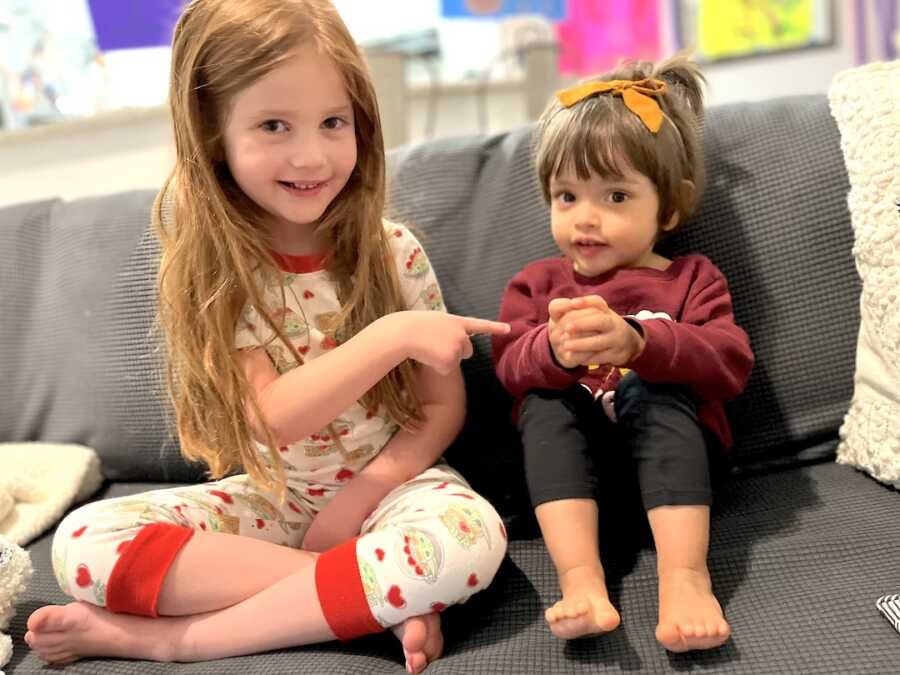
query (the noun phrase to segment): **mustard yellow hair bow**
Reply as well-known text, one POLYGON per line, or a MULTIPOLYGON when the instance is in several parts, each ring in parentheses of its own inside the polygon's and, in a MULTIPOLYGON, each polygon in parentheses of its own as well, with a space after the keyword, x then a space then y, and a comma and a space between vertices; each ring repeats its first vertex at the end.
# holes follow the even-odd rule
POLYGON ((641 119, 644 124, 655 135, 661 127, 664 115, 655 97, 664 94, 667 89, 666 83, 658 79, 648 78, 640 80, 615 80, 590 82, 582 84, 557 92, 556 95, 561 105, 567 108, 593 95, 608 92, 621 95, 626 106, 641 119))

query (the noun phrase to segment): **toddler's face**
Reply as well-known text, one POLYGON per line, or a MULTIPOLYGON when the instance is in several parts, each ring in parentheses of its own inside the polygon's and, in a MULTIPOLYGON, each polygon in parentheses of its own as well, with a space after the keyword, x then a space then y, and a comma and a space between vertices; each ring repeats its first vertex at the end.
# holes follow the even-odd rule
POLYGON ((655 185, 644 175, 627 166, 621 178, 602 178, 593 174, 589 180, 580 180, 572 170, 562 171, 550 181, 552 233, 559 248, 572 261, 576 272, 586 276, 596 276, 620 267, 652 267, 656 257, 652 250, 660 229, 668 229, 676 224, 677 216, 662 228, 658 222, 659 199, 655 185))
POLYGON ((270 216, 266 224, 280 252, 302 254, 317 252, 312 237, 313 227, 331 202, 345 186, 356 164, 357 154, 352 103, 339 72, 330 59, 320 53, 311 45, 300 45, 292 58, 235 96, 224 128, 224 144, 227 163, 239 187, 270 216))

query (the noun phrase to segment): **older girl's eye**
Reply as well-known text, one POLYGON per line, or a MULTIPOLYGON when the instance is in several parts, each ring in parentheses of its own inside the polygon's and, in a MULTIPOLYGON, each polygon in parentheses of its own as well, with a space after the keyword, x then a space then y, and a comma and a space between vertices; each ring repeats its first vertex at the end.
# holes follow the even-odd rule
POLYGON ((265 120, 260 126, 260 128, 267 132, 274 133, 280 133, 286 130, 287 128, 284 122, 280 120, 265 120))
POLYGON ((626 201, 628 197, 626 193, 619 191, 614 191, 610 196, 611 201, 615 203, 622 203, 626 201))
POLYGON ((321 125, 326 129, 331 130, 335 130, 340 129, 346 126, 348 122, 342 118, 338 117, 328 117, 321 125))

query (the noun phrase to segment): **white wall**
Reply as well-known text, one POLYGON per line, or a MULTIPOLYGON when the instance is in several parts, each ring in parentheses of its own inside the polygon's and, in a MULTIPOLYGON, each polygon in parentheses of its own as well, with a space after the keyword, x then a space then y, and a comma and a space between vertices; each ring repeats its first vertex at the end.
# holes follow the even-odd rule
MULTIPOLYGON (((0 206, 58 195, 67 198, 138 188, 158 188, 172 164, 169 123, 165 109, 155 108, 136 111, 121 111, 81 122, 69 122, 0 135, 0 206)), ((527 89, 522 83, 496 84, 485 93, 471 83, 436 92, 417 86, 404 101, 397 99, 396 79, 392 76, 378 88, 384 93, 385 128, 389 146, 399 141, 417 142, 428 138, 429 119, 433 122, 432 136, 498 131, 525 124, 529 120, 527 89), (405 124, 390 112, 408 116, 405 124)), ((838 2, 836 46, 764 58, 707 65, 705 71, 709 81, 709 104, 717 104, 795 94, 825 93, 833 74, 854 64, 852 29, 848 24, 849 3, 838 2)), ((533 97, 535 89, 551 92, 558 83, 544 78, 527 86, 533 97)))

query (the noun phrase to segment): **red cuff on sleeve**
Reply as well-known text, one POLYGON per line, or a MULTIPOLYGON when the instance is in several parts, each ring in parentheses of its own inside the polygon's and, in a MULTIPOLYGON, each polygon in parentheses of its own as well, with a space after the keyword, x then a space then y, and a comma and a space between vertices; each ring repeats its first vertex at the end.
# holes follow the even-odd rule
POLYGON ((315 581, 321 607, 327 623, 337 638, 344 641, 369 634, 382 632, 384 628, 375 619, 368 604, 359 571, 356 550, 357 538, 353 538, 323 553, 316 561, 315 581))
POLYGON ((177 554, 194 533, 192 529, 167 523, 158 523, 144 526, 119 557, 110 575, 107 586, 106 607, 110 611, 158 618, 157 603, 163 581, 177 554))

